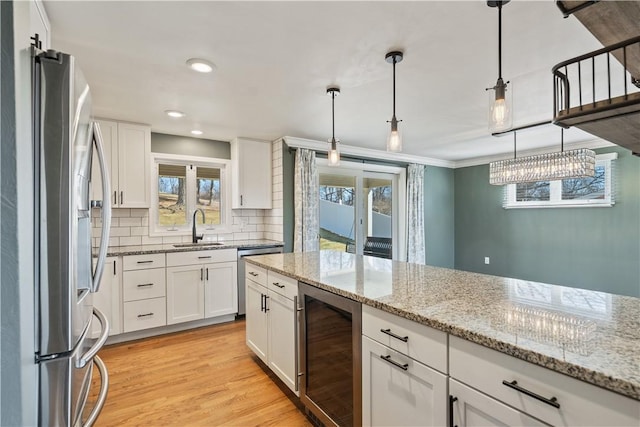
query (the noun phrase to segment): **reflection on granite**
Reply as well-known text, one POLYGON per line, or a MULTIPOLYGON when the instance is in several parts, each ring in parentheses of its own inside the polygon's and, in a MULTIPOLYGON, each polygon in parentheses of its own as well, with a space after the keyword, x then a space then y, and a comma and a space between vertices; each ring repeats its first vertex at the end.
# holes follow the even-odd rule
MULTIPOLYGON (((263 239, 258 239, 254 240, 229 240, 219 243, 214 241, 210 242, 203 242, 198 246, 188 246, 184 247, 181 243, 173 244, 147 245, 138 245, 114 247, 109 247, 107 251, 107 256, 139 255, 157 253, 180 252, 192 251, 209 250, 245 248, 256 248, 274 246, 282 246, 283 242, 263 239), (179 245, 179 247, 174 246, 179 245)), ((97 248, 93 248, 95 256, 97 253, 97 248)))
POLYGON ((513 356, 636 399, 640 401, 640 299, 605 293, 498 277, 475 273, 406 263, 333 251, 322 251, 300 254, 263 255, 247 258, 249 262, 289 276, 326 290, 440 330, 513 356), (551 320, 555 314, 556 327, 563 325, 565 338, 549 336, 549 331, 553 331, 553 325, 524 333, 517 328, 505 326, 495 320, 507 307, 516 305, 539 317, 528 321, 540 321, 545 316, 551 320), (566 337, 574 334, 573 341, 566 337))

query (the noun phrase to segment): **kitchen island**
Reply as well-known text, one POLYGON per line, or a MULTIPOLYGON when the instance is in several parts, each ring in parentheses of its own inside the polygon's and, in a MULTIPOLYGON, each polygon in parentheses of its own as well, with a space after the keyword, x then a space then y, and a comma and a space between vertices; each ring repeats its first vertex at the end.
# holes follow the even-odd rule
MULTIPOLYGON (((449 337, 450 357, 455 353, 450 347, 455 342, 471 343, 545 368, 621 395, 630 411, 631 420, 640 419, 640 340, 640 299, 575 288, 565 287, 407 263, 334 251, 321 251, 299 254, 264 255, 247 259, 250 263, 394 315, 446 333, 449 337)), ((448 369, 453 370, 453 358, 448 369)), ((553 405, 554 399, 546 399, 553 405)))

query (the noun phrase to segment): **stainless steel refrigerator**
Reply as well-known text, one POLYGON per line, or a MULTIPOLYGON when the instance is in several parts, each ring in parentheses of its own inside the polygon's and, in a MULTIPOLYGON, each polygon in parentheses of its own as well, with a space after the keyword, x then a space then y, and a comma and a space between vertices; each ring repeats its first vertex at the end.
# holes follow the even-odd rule
POLYGON ((93 424, 104 404, 108 386, 108 373, 97 353, 107 339, 109 327, 106 317, 93 306, 92 293, 98 291, 105 261, 111 215, 110 200, 90 201, 91 168, 99 166, 102 171, 102 194, 110 194, 108 173, 106 168, 99 126, 93 121, 91 114, 91 95, 87 84, 72 56, 50 50, 44 53, 33 47, 32 78, 33 89, 34 163, 35 246, 36 284, 36 348, 35 361, 39 373, 38 420, 40 426, 84 426, 93 424), (95 271, 92 265, 91 209, 93 204, 101 211, 102 236, 95 271), (94 364, 101 374, 101 385, 95 406, 83 420, 82 414, 89 395, 94 364), (100 321, 103 331, 97 339, 91 338, 91 321, 100 321), (95 148, 100 165, 92 165, 92 154, 95 148))

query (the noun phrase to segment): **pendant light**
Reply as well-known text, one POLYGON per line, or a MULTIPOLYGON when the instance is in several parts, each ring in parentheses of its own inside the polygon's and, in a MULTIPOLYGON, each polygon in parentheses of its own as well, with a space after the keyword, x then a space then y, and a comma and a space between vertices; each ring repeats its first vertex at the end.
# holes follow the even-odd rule
POLYGON ((493 133, 507 130, 511 128, 512 124, 511 97, 511 91, 507 90, 508 81, 505 83, 502 78, 502 63, 501 59, 502 53, 502 6, 510 2, 508 0, 488 0, 487 5, 498 9, 498 77, 495 87, 485 89, 488 91, 493 90, 493 93, 490 92, 489 123, 489 130, 493 133))
POLYGON ((340 161, 340 156, 338 148, 338 142, 340 141, 335 138, 335 110, 334 106, 335 102, 335 97, 340 93, 340 89, 337 87, 328 87, 327 90, 327 94, 330 94, 332 99, 332 137, 329 141, 328 160, 328 166, 338 166, 340 161))
POLYGON ((398 122, 403 120, 397 120, 395 112, 395 100, 396 96, 395 73, 396 64, 402 61, 403 57, 403 53, 399 51, 391 51, 386 54, 385 60, 393 65, 393 115, 391 120, 386 122, 391 123, 391 130, 387 140, 387 151, 394 152, 398 152, 402 151, 402 139, 401 134, 398 130, 398 122))

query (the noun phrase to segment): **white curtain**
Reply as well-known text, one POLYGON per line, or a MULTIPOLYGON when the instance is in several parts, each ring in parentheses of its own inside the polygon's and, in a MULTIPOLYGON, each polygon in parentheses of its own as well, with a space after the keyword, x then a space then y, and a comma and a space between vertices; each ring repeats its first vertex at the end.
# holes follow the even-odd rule
POLYGON ((296 151, 295 162, 294 195, 295 212, 294 216, 295 220, 294 225, 294 252, 307 252, 319 250, 319 182, 315 156, 315 152, 307 149, 299 148, 296 151))
POLYGON ((412 164, 408 166, 407 189, 407 222, 408 226, 407 251, 407 261, 412 263, 425 264, 425 241, 424 218, 424 173, 425 169, 424 165, 412 164))

